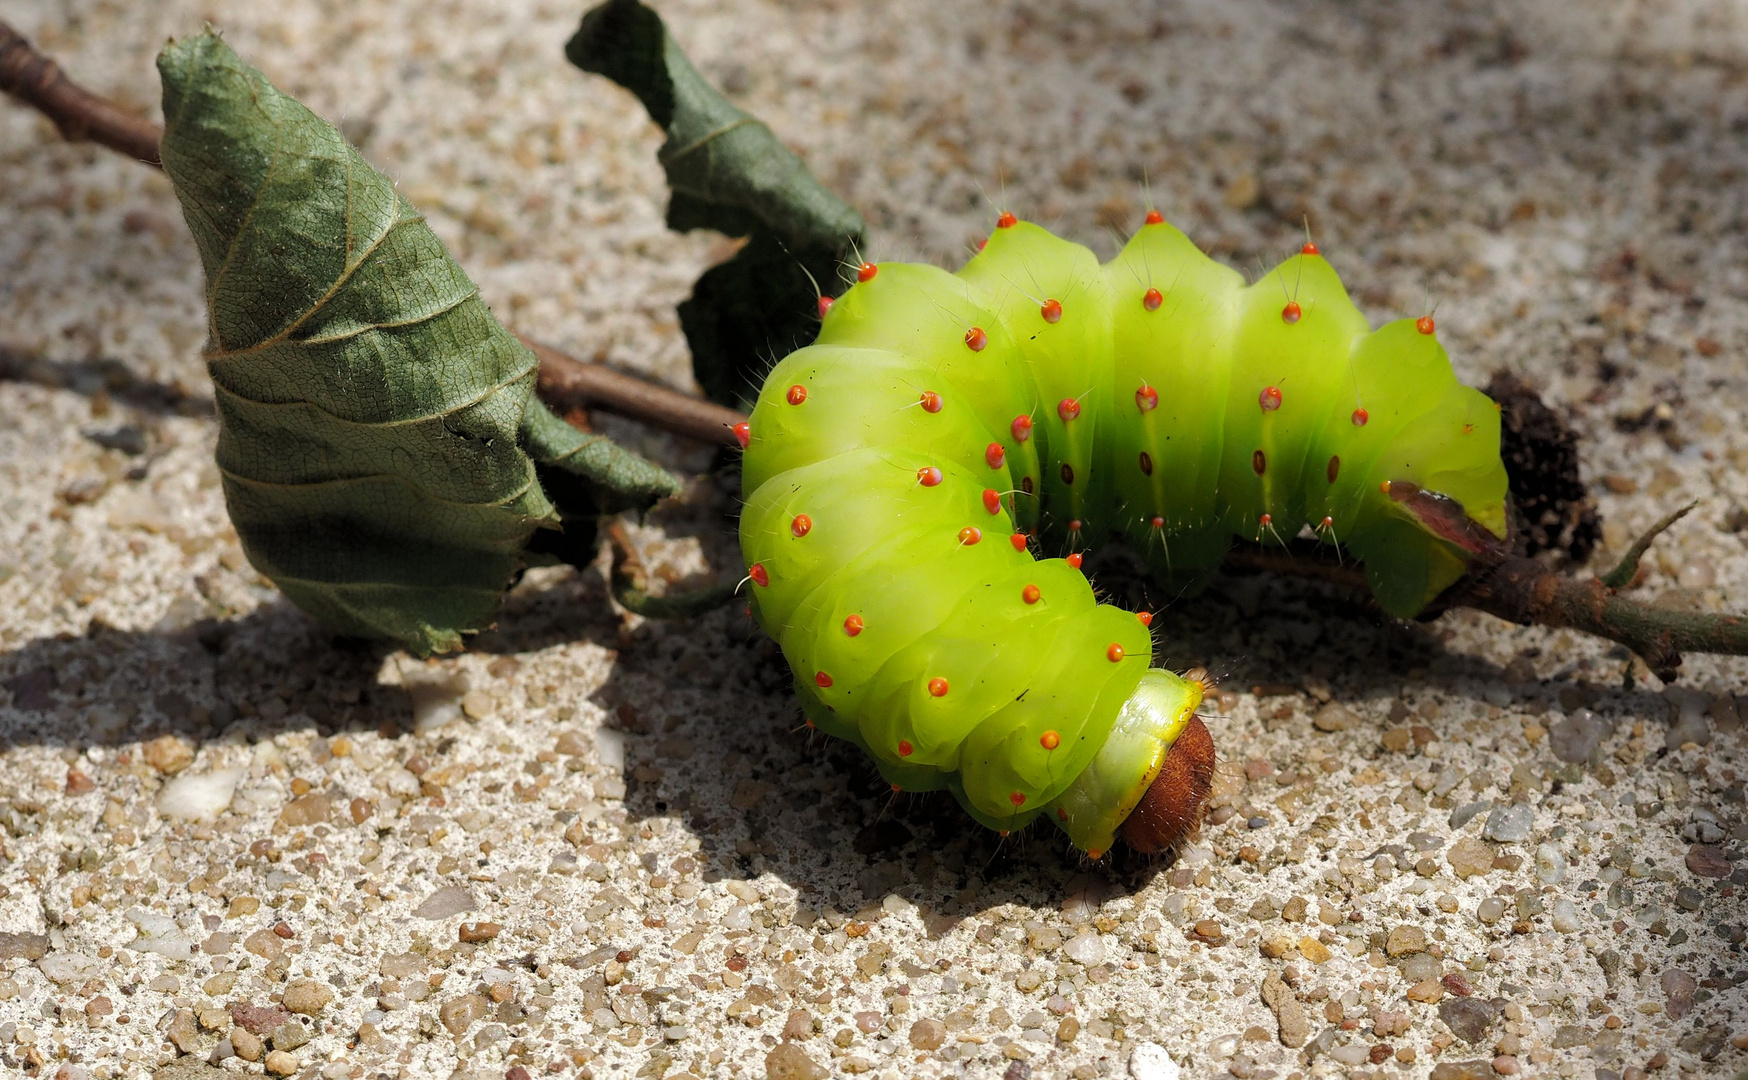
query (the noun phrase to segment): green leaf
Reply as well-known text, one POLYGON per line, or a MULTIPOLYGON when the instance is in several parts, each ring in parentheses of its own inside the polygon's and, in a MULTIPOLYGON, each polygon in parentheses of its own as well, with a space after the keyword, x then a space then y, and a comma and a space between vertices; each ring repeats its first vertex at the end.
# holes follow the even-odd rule
POLYGON ((679 487, 670 475, 602 438, 569 429, 533 398, 537 360, 497 322, 419 213, 327 123, 278 90, 211 32, 168 45, 159 57, 166 123, 161 153, 206 269, 209 328, 206 357, 215 388, 220 424, 217 457, 230 513, 250 561, 297 605, 341 634, 392 639, 421 654, 460 648, 463 634, 486 628, 537 533, 560 535, 572 550, 592 544, 595 517, 601 512, 646 505, 679 487))
POLYGON ((667 224, 677 231, 706 228, 750 239, 735 258, 705 273, 678 312, 693 354, 695 375, 709 397, 725 404, 747 403, 756 393, 769 359, 811 342, 818 328, 815 282, 834 295, 841 265, 861 241, 865 229, 861 217, 816 180, 801 161, 763 124, 726 100, 698 73, 669 35, 659 15, 636 0, 608 0, 588 12, 566 48, 567 58, 584 70, 604 75, 636 94, 668 137, 658 155, 672 190, 667 224))

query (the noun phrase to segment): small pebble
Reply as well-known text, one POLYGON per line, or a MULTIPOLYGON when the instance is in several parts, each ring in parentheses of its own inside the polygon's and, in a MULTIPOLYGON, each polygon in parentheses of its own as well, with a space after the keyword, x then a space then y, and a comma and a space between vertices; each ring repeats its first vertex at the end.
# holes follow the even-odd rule
POLYGON ((1484 924, 1491 925, 1496 923, 1504 916, 1505 908, 1503 900, 1498 897, 1490 896, 1482 900, 1477 907, 1477 919, 1484 924))
POLYGON ((1102 938, 1095 930, 1083 929, 1068 940, 1063 949, 1068 958, 1084 966, 1091 967, 1103 962, 1106 952, 1102 938))
POLYGON ((1487 844, 1481 841, 1465 837, 1454 843, 1446 854, 1446 858, 1454 874, 1461 879, 1488 873, 1492 870, 1494 861, 1494 852, 1487 844))
POLYGON ((765 1059, 765 1069, 768 1080, 825 1080, 831 1074, 816 1062, 796 1043, 784 1042, 771 1049, 765 1059))
POLYGON ((1128 1064, 1128 1073, 1131 1080, 1182 1080, 1184 1074, 1181 1068, 1158 1043, 1142 1042, 1135 1047, 1128 1064))
POLYGON ((1661 988, 1665 997, 1665 1011, 1671 1020, 1678 1020, 1687 1015, 1693 1008, 1698 985, 1693 976, 1684 971, 1674 968, 1664 969, 1660 979, 1661 988))
POLYGON ((273 1050, 266 1055, 265 1066, 267 1072, 281 1076, 290 1076, 298 1072, 300 1065, 299 1059, 291 1053, 280 1050, 273 1050))
POLYGON ((1564 879, 1567 867, 1567 860, 1557 845, 1549 843, 1542 843, 1535 849, 1534 862, 1537 879, 1545 884, 1557 884, 1564 879))
POLYGON ((1494 1058, 1491 1064, 1495 1073, 1504 1076, 1514 1076, 1520 1072, 1520 1064, 1515 1056, 1502 1054, 1494 1058))
POLYGON ((1498 1012, 1489 1001, 1473 996, 1447 998, 1439 1003, 1438 1014, 1440 1019, 1456 1037, 1467 1043, 1474 1044, 1481 1041, 1498 1016, 1498 1012))
POLYGON ((1313 725, 1318 731, 1329 733, 1344 731, 1352 727, 1357 719, 1351 711, 1339 703, 1332 702, 1319 709, 1313 718, 1313 725))
POLYGON ((1496 808, 1489 813, 1482 831, 1483 838, 1497 842, 1515 842, 1527 839, 1531 834, 1534 824, 1534 813, 1532 808, 1525 804, 1513 804, 1496 808))
POLYGON ((1569 763, 1580 764, 1590 763, 1597 757, 1602 742, 1613 726, 1607 721, 1596 716, 1589 709, 1582 709, 1554 723, 1549 730, 1550 749, 1558 760, 1569 763))
POLYGON ((1581 928, 1581 924, 1578 912, 1572 901, 1563 898, 1555 901, 1552 916, 1552 924, 1554 929, 1561 933, 1575 933, 1581 928))

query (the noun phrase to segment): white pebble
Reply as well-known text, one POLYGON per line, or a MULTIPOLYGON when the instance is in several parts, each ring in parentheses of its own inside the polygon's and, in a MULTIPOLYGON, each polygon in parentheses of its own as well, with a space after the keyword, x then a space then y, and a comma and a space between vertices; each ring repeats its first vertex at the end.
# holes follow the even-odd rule
POLYGON ((1068 941, 1064 947, 1064 951, 1068 958, 1085 966, 1095 966, 1105 959, 1105 947, 1099 933, 1089 929, 1083 929, 1068 941))
POLYGON ((1567 860, 1558 847, 1550 843, 1542 843, 1537 848, 1534 855, 1535 870, 1538 880, 1545 884, 1558 884, 1566 876, 1567 860))
POLYGON ((174 961, 188 960, 192 953, 194 944, 170 917, 135 908, 129 911, 126 917, 138 927, 138 937, 126 946, 134 951, 155 953, 174 961))
POLYGON ((1580 929, 1579 915, 1575 906, 1572 901, 1565 899, 1555 901, 1552 916, 1552 924, 1555 930, 1561 933, 1574 933, 1580 929))
POLYGON ((599 764, 607 768, 623 772, 625 765, 625 755, 623 734, 615 729, 601 728, 595 733, 594 740, 599 764))
POLYGON ((243 775, 243 769, 221 769, 202 774, 183 774, 173 779, 162 788, 156 799, 157 810, 166 817, 191 821, 214 819, 229 807, 237 786, 243 775))
POLYGON ((1151 1042, 1142 1042, 1137 1045, 1129 1061, 1128 1070, 1131 1080, 1183 1080, 1183 1071, 1162 1046, 1151 1042))

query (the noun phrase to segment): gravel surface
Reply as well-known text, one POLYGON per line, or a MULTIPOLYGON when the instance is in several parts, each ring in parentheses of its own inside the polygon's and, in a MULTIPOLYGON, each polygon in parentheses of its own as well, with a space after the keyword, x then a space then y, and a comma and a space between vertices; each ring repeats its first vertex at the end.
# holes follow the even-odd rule
MULTIPOLYGON (((1050 830, 998 841, 939 798, 894 801, 853 751, 804 739, 780 658, 737 611, 669 627, 615 614, 599 572, 531 572, 468 654, 434 662, 336 643, 280 599, 243 560, 217 486, 196 257, 164 178, 98 149, 61 144, 38 117, 0 107, 0 1013, 0 1067, 42 1076, 583 1077, 1241 1077, 1731 1076, 1748 1064, 1747 665, 1694 656, 1673 688, 1607 644, 1465 614, 1405 626, 1305 583, 1228 578, 1156 621, 1163 662, 1222 675, 1212 728, 1225 758, 1208 826, 1176 860, 1079 862, 1050 830)), ((1748 14, 1709 0, 1572 4, 688 2, 661 5, 700 68, 761 115, 870 219, 873 256, 957 263, 1003 204, 1109 253, 1152 201, 1212 251, 1252 273, 1300 244, 1305 220, 1374 320, 1431 308, 1465 379, 1510 368, 1573 419, 1606 524, 1601 567, 1668 508, 1700 504, 1654 551, 1634 595, 1681 608, 1748 609, 1748 185, 1748 14)), ((665 232, 657 134, 629 95, 562 62, 578 5, 530 0, 408 2, 0 0, 9 19, 98 90, 154 110, 156 46, 211 19, 247 59, 342 126, 430 218, 498 311, 520 331, 685 386, 687 354, 671 308, 725 242, 665 232)), ((710 452, 615 422, 612 432, 700 480, 635 535, 663 579, 732 567, 732 478, 709 478, 710 452)), ((1147 589, 1117 554, 1088 566, 1131 604, 1147 589)))

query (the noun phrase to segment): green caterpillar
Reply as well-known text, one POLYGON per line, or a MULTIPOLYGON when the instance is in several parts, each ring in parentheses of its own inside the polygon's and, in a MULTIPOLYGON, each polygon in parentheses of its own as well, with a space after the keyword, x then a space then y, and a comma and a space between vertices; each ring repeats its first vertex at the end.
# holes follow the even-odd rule
POLYGON ((1212 772, 1212 747, 1196 714, 1203 680, 1151 668, 1151 617, 1097 604, 1077 553, 1111 535, 1125 536, 1161 574, 1209 574, 1236 537, 1276 541, 1305 527, 1363 559, 1376 599, 1394 615, 1413 616, 1464 572, 1466 555, 1505 536, 1505 487, 1496 404, 1457 381, 1430 318, 1398 320, 1373 331, 1312 243, 1254 285, 1206 256, 1155 212, 1112 263, 1004 212, 986 246, 956 275, 925 264, 867 264, 838 301, 823 300, 820 336, 773 369, 744 428, 742 545, 756 619, 784 648, 810 725, 863 746, 896 789, 949 789, 983 825, 1009 832, 1045 813, 1096 859, 1121 836, 1144 851, 1172 845, 1194 824, 1212 772), (1034 545, 1068 557, 1037 559, 1034 545))

